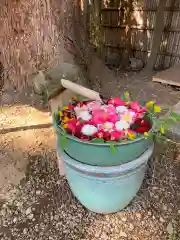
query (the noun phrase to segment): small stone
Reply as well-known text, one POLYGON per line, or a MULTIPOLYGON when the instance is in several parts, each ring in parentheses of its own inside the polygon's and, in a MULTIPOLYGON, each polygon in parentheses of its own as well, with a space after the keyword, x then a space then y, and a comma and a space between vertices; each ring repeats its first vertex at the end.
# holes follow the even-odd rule
POLYGON ((59 217, 58 215, 55 215, 54 218, 56 221, 60 218, 59 217))
POLYGON ((167 231, 169 235, 172 235, 174 230, 173 231, 173 227, 172 222, 168 222, 170 223, 167 225, 167 231))
POLYGON ((29 216, 28 214, 28 219, 32 220, 34 218, 34 214, 30 214, 29 216))
POLYGON ((25 228, 24 227, 23 234, 27 234, 28 230, 29 229, 25 228))
POLYGON ((128 221, 127 220, 127 218, 128 217, 125 216, 121 217, 121 220, 124 222, 128 221))
POLYGON ((178 214, 180 214, 180 210, 178 210, 178 214))
POLYGON ((38 189, 36 192, 36 195, 40 195, 41 193, 40 189, 39 191, 38 189))
POLYGON ((151 211, 148 211, 148 215, 151 216, 152 215, 151 211))
POLYGON ((121 231, 120 232, 120 237, 124 237, 127 238, 127 234, 125 232, 121 231))
POLYGON ((141 217, 141 213, 136 213, 136 217, 139 219, 141 219, 142 215, 141 217))
POLYGON ((26 214, 27 215, 29 215, 31 212, 31 207, 29 207, 28 209, 27 207, 26 214))
POLYGON ((168 208, 168 211, 171 212, 172 212, 172 208, 168 208))
POLYGON ((16 216, 13 220, 13 223, 16 223, 17 222, 17 218, 16 216))
POLYGON ((166 220, 162 217, 160 217, 160 222, 164 223, 165 221, 166 220))
POLYGON ((167 206, 163 204, 163 206, 162 207, 165 212, 167 210, 167 206))
POLYGON ((134 225, 133 224, 129 224, 129 230, 132 231, 134 230, 134 225))

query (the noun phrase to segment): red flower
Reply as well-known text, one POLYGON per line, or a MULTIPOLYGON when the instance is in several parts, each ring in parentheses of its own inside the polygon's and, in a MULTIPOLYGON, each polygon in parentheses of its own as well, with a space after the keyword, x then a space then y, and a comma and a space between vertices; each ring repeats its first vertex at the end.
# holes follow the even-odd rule
POLYGON ((125 134, 124 131, 115 131, 113 132, 112 132, 110 136, 110 140, 117 141, 118 141, 125 138, 125 134))
POLYGON ((135 132, 140 133, 148 132, 151 128, 151 126, 150 122, 144 119, 137 119, 134 124, 138 126, 134 129, 135 132))

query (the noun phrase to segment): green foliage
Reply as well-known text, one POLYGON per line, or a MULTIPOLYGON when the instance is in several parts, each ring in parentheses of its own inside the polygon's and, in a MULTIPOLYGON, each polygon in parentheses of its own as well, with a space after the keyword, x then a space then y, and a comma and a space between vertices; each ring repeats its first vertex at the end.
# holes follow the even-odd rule
POLYGON ((65 148, 67 144, 67 138, 66 134, 65 134, 61 136, 60 139, 60 144, 63 151, 64 151, 65 148))
POLYGON ((114 144, 111 142, 110 145, 110 149, 113 154, 115 154, 117 151, 114 144))
POLYGON ((94 138, 90 141, 93 143, 104 143, 104 139, 100 138, 94 138))

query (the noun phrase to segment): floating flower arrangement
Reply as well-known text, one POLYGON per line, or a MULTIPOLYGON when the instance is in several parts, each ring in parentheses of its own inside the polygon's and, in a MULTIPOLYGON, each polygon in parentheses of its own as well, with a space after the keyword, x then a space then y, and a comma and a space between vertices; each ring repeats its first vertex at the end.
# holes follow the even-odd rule
POLYGON ((100 142, 104 143, 111 142, 119 142, 132 141, 142 136, 147 137, 153 136, 154 132, 158 135, 164 135, 168 122, 176 120, 174 116, 170 114, 170 118, 163 119, 159 119, 156 117, 157 113, 161 112, 161 109, 159 105, 157 105, 156 101, 150 101, 145 103, 141 103, 138 101, 132 101, 129 93, 125 93, 122 97, 115 97, 103 102, 97 101, 83 101, 73 98, 69 105, 59 108, 56 120, 60 129, 66 134, 73 136, 81 140, 85 141, 100 142))

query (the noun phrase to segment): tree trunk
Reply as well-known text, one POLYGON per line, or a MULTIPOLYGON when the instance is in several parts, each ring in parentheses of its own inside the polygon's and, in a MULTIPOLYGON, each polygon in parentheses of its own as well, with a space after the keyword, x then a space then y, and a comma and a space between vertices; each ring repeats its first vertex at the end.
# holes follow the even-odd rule
POLYGON ((164 28, 164 8, 166 4, 166 0, 160 0, 159 3, 156 15, 156 20, 154 30, 154 34, 152 48, 151 53, 148 59, 147 64, 144 70, 145 73, 149 73, 153 71, 153 67, 154 67, 157 56, 159 49, 161 41, 164 28))
POLYGON ((100 58, 96 54, 93 47, 90 43, 86 27, 84 27, 84 21, 81 7, 80 0, 29 0, 16 1, 2 0, 0 3, 0 23, 1 27, 0 36, 0 59, 6 72, 8 75, 9 85, 13 84, 20 89, 27 84, 33 85, 28 76, 37 71, 47 69, 60 65, 65 62, 72 64, 78 69, 84 71, 88 80, 82 84, 96 85, 101 86, 101 90, 108 93, 107 80, 115 81, 112 71, 108 69, 100 58))

